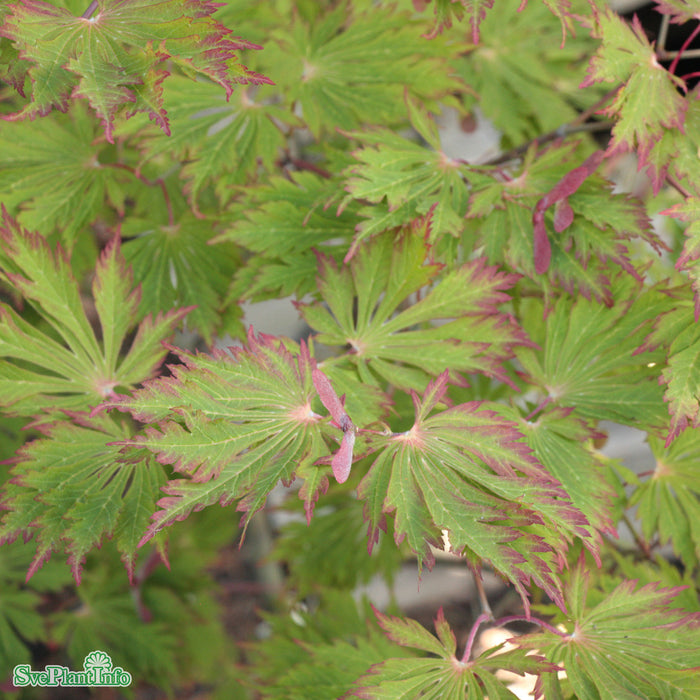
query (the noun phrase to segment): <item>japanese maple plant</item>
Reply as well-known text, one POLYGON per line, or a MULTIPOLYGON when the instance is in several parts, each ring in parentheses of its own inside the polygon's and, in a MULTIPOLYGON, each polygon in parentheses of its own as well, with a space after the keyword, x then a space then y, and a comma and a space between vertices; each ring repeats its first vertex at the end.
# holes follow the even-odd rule
POLYGON ((700 18, 699 0, 663 0, 651 9, 657 21, 648 27, 593 0, 274 0, 11 0, 0 5, 0 372, 2 515, 0 522, 0 680, 47 648, 79 666, 83 653, 103 648, 139 682, 169 688, 205 683, 224 697, 307 698, 513 698, 512 674, 531 674, 536 698, 700 698, 700 500, 700 102, 693 63, 700 18), (298 515, 283 527, 271 556, 286 566, 284 593, 266 616, 269 636, 240 652, 225 645, 210 568, 224 537, 240 540, 280 483, 288 488, 282 508, 298 515), (482 598, 471 629, 458 635, 440 609, 432 631, 394 609, 372 610, 349 594, 375 574, 390 580, 404 561, 415 561, 416 582, 444 551, 473 575, 482 598), (263 334, 243 323, 241 303, 290 298, 309 331, 302 340, 263 334), (470 160, 451 155, 443 141, 445 115, 455 115, 465 131, 489 121, 500 133, 499 149, 470 160), (603 453, 611 423, 643 430, 656 467, 639 475, 603 453), (506 614, 496 614, 481 581, 486 572, 497 574, 516 594, 506 614), (507 647, 476 645, 481 629, 523 622, 507 647), (644 175, 632 188, 612 185, 638 170, 644 175), (671 49, 672 29, 685 32, 671 49))

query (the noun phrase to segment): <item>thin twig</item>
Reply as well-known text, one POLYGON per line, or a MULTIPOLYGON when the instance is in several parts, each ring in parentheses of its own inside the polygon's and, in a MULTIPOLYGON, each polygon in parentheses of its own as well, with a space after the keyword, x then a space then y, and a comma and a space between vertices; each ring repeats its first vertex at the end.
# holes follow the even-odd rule
POLYGON ((691 197, 691 193, 679 182, 671 175, 667 174, 665 178, 669 185, 670 185, 680 193, 685 199, 691 197))
POLYGON ((688 47, 692 42, 700 33, 700 24, 698 24, 690 35, 688 36, 676 55, 668 69, 669 73, 674 74, 681 57, 686 51, 688 47))
POLYGON ((657 44, 657 56, 659 56, 666 53, 666 43, 670 21, 670 16, 666 14, 663 14, 657 44))
POLYGON ((533 145, 538 147, 557 139, 581 132, 591 132, 609 130, 613 122, 606 121, 587 124, 587 120, 596 114, 604 104, 608 101, 618 92, 623 85, 619 84, 604 95, 594 104, 581 113, 573 120, 560 126, 554 130, 539 136, 494 158, 485 161, 480 165, 498 165, 514 159, 527 152, 533 145))
POLYGON ((481 572, 476 572, 472 571, 473 578, 477 592, 480 606, 482 613, 487 614, 491 619, 493 615, 485 590, 481 576, 481 572))
POLYGON ((632 535, 638 547, 647 559, 651 559, 651 551, 649 545, 644 541, 636 530, 626 513, 623 513, 622 517, 622 521, 626 524, 632 535))

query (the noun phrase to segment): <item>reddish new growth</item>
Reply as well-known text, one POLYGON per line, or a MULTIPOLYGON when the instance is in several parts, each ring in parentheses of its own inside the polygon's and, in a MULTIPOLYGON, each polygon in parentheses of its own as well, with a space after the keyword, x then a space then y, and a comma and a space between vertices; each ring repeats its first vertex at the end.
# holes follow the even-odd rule
POLYGON ((555 204, 554 227, 556 232, 560 233, 570 226, 574 217, 573 211, 568 201, 568 197, 574 194, 588 177, 597 169, 604 157, 603 151, 598 151, 586 159, 582 165, 572 170, 559 181, 550 192, 538 201, 533 214, 534 236, 534 252, 535 270, 537 274, 543 274, 548 270, 551 257, 551 245, 546 230, 544 220, 546 210, 555 204))
POLYGON ((356 429, 352 421, 344 408, 344 399, 339 398, 326 375, 318 369, 313 369, 312 376, 314 385, 324 406, 330 413, 333 419, 332 424, 340 428, 344 432, 340 447, 331 463, 333 473, 338 483, 344 483, 348 478, 351 470, 356 429))

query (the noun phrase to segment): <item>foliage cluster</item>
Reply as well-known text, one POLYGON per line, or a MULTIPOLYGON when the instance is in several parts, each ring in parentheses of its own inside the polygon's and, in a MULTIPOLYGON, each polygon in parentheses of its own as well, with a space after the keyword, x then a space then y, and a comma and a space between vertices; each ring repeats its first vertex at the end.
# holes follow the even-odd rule
POLYGON ((0 5, 0 391, 1 469, 0 674, 7 690, 14 664, 31 661, 38 644, 63 651, 75 667, 89 650, 104 649, 139 681, 162 688, 206 686, 225 698, 512 698, 511 674, 535 676, 535 695, 549 698, 700 698, 700 325, 700 88, 686 62, 700 19, 698 0, 661 0, 659 41, 596 0, 391 0, 224 0, 18 0, 0 5), (288 568, 285 596, 265 619, 271 635, 247 648, 244 672, 226 639, 208 570, 222 544, 242 534, 280 482, 289 488, 284 508, 299 516, 283 529, 272 556, 288 568), (442 612, 436 610, 435 635, 411 619, 357 605, 350 591, 377 573, 389 581, 407 557, 428 568, 445 549, 479 577, 484 569, 498 573, 522 599, 522 613, 496 622, 486 600, 469 634, 459 641, 442 612), (500 132, 501 153, 472 162, 446 154, 439 123, 448 111, 467 123, 489 119, 500 132), (243 326, 241 303, 290 297, 311 333, 304 339, 273 337, 243 326), (641 476, 602 454, 605 420, 644 432, 656 466, 641 476), (532 628, 509 645, 474 652, 479 627, 523 618, 532 628), (648 179, 631 194, 612 187, 613 172, 631 161, 648 179), (687 40, 673 52, 663 42, 671 24, 687 28, 687 40), (616 536, 621 526, 633 530, 630 543, 616 536))

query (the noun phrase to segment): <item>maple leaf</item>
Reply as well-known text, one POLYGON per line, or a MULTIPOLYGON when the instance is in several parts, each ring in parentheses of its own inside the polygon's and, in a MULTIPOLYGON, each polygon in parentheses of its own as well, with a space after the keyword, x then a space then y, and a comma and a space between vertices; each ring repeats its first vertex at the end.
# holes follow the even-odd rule
POLYGON ((172 76, 164 87, 163 98, 172 132, 172 136, 166 136, 153 127, 138 129, 138 123, 132 122, 128 132, 134 132, 143 152, 140 168, 146 163, 167 156, 184 165, 179 174, 186 182, 185 191, 194 210, 198 213, 201 196, 212 183, 219 200, 225 203, 231 196, 233 187, 258 177, 260 168, 271 169, 285 143, 285 135, 291 127, 300 125, 300 120, 277 104, 270 104, 260 95, 253 96, 248 89, 238 90, 229 100, 214 83, 193 81, 181 76, 172 76))
MULTIPOLYGON (((620 151, 635 151, 640 159, 640 168, 650 163, 650 155, 654 146, 668 128, 682 130, 688 102, 678 93, 678 87, 685 89, 685 83, 662 67, 657 61, 653 47, 649 43, 637 18, 629 25, 609 9, 598 9, 595 14, 596 32, 602 42, 601 46, 591 59, 586 79, 580 87, 586 87, 598 82, 622 84, 610 106, 603 111, 616 119, 607 153, 611 154, 620 151)), ((656 192, 660 189, 670 162, 656 162, 651 171, 656 192)))
POLYGON ((700 18, 700 10, 694 0, 656 0, 656 11, 662 14, 670 16, 672 23, 682 24, 700 18))
POLYGON ((20 119, 44 116, 54 108, 65 111, 71 98, 85 97, 104 125, 106 139, 112 143, 115 117, 119 114, 127 116, 142 110, 168 134, 170 127, 162 106, 162 82, 170 73, 161 66, 166 61, 191 75, 202 74, 224 87, 228 98, 232 94, 234 83, 249 82, 261 83, 270 81, 236 64, 236 50, 261 47, 229 37, 230 31, 211 17, 217 6, 207 0, 99 0, 95 15, 75 17, 67 9, 55 7, 41 0, 26 0, 11 6, 0 34, 13 42, 23 60, 31 64, 28 73, 32 87, 29 102, 23 110, 5 119, 20 119))
POLYGON ((534 152, 525 160, 520 171, 504 177, 500 169, 487 168, 473 169, 469 175, 472 188, 468 217, 479 223, 475 245, 483 245, 490 263, 506 263, 517 271, 537 281, 549 298, 554 283, 573 294, 579 293, 587 298, 594 298, 608 305, 613 304, 609 263, 614 262, 634 278, 640 279, 640 275, 630 260, 632 240, 639 238, 659 252, 664 246, 652 229, 641 203, 629 197, 611 194, 612 186, 591 171, 596 161, 573 167, 570 160, 576 155, 578 143, 554 144, 532 160, 534 152), (554 230, 556 235, 547 236, 546 229, 554 230), (547 271, 544 279, 538 271, 547 271))
POLYGON ((64 420, 41 426, 42 437, 31 441, 18 451, 10 480, 5 486, 1 506, 6 512, 0 526, 0 542, 7 542, 21 536, 27 539, 33 535, 36 542, 36 553, 27 573, 27 580, 40 568, 53 551, 65 548, 75 581, 80 584, 82 565, 86 554, 99 545, 105 536, 114 538, 131 578, 133 576, 135 551, 155 507, 159 486, 166 480, 163 471, 145 450, 124 450, 115 443, 129 437, 128 428, 104 417, 90 419, 86 414, 70 413, 72 423, 64 420))
POLYGON ((556 527, 558 542, 547 539, 546 528, 536 527, 546 522, 565 523, 584 537, 589 537, 586 518, 572 506, 558 482, 542 468, 524 443, 515 423, 502 418, 495 410, 478 402, 465 403, 430 415, 447 391, 447 372, 429 384, 422 401, 414 392, 415 422, 409 430, 387 436, 369 436, 370 451, 377 453, 371 468, 358 487, 358 497, 365 502, 365 514, 369 524, 369 547, 375 542, 386 513, 394 513, 396 543, 405 539, 421 562, 433 563, 428 543, 436 543, 436 532, 447 530, 453 551, 464 553, 471 562, 484 560, 511 581, 525 601, 525 583, 531 580, 561 605, 562 601, 555 572, 555 561, 566 547, 563 528, 556 527))
POLYGON ((404 659, 393 658, 374 665, 367 674, 355 683, 360 687, 352 694, 357 697, 377 700, 410 697, 441 698, 448 700, 462 700, 466 698, 497 698, 505 700, 518 697, 509 691, 497 673, 505 669, 520 675, 527 673, 536 674, 553 671, 557 667, 538 655, 527 655, 521 648, 502 652, 498 647, 485 650, 481 655, 473 659, 461 659, 457 657, 455 636, 440 607, 435 620, 436 638, 414 620, 397 618, 374 611, 380 625, 391 640, 403 647, 415 648, 431 656, 427 657, 404 659))
POLYGON ((74 279, 67 258, 60 249, 54 255, 44 237, 27 232, 4 212, 0 233, 0 273, 36 310, 48 325, 47 331, 31 324, 5 304, 0 306, 0 403, 14 414, 28 416, 64 409, 85 410, 113 394, 116 387, 131 388, 151 376, 167 353, 161 342, 169 337, 190 309, 180 309, 154 318, 150 316, 138 324, 140 294, 133 287, 132 274, 126 266, 116 236, 105 249, 97 262, 92 291, 101 332, 101 341, 96 335, 83 308, 78 285, 74 279), (138 325, 137 332, 127 353, 122 357, 122 347, 127 336, 138 325))
POLYGON ((150 381, 132 397, 124 396, 106 403, 106 407, 130 412, 137 420, 152 424, 142 436, 136 436, 129 444, 150 449, 162 464, 170 464, 181 478, 173 479, 162 489, 166 495, 159 502, 160 508, 142 542, 149 540, 161 529, 187 517, 194 510, 199 510, 218 502, 224 506, 238 499, 238 509, 245 512, 242 521, 246 525, 252 514, 263 506, 269 491, 282 479, 288 483, 295 475, 314 480, 314 492, 304 491, 309 518, 319 490, 327 488, 327 469, 314 463, 329 456, 320 415, 311 410, 311 403, 316 393, 312 378, 314 363, 305 345, 293 352, 271 336, 256 335, 250 330, 247 347, 230 349, 230 353, 218 350, 212 355, 179 353, 184 365, 170 367, 174 376, 150 381))
POLYGON ((672 299, 672 309, 663 309, 656 320, 653 327, 636 352, 653 351, 661 348, 666 356, 667 366, 662 372, 659 378, 659 384, 666 385, 664 396, 671 419, 666 442, 667 446, 689 426, 700 427, 700 364, 697 359, 700 355, 700 328, 694 318, 691 309, 694 305, 691 300, 682 299, 672 299))
POLYGON ((307 126, 315 136, 335 129, 352 130, 363 124, 384 123, 397 125, 406 120, 401 98, 405 90, 422 100, 434 103, 463 86, 450 70, 439 42, 426 42, 418 35, 418 23, 407 14, 390 7, 374 7, 371 12, 356 8, 349 20, 345 2, 306 23, 297 12, 291 26, 273 34, 274 41, 266 46, 266 58, 277 83, 288 98, 300 106, 307 126))
MULTIPOLYGON (((687 614, 671 607, 682 588, 661 588, 655 583, 637 588, 634 581, 624 581, 594 605, 588 603, 588 576, 582 563, 574 571, 565 597, 570 607, 570 622, 566 626, 568 632, 557 635, 547 631, 512 639, 518 646, 536 650, 548 659, 563 665, 568 683, 576 697, 612 700, 620 698, 674 698, 690 700, 700 694, 700 679, 697 650, 700 646, 700 613, 687 614)), ((564 697, 559 674, 550 673, 540 677, 539 691, 547 698, 564 697)))
MULTIPOLYGON (((471 89, 462 93, 460 99, 465 108, 471 111, 477 109, 501 131, 507 142, 516 146, 574 120, 579 112, 588 108, 603 94, 593 90, 581 91, 578 84, 585 78, 585 60, 598 46, 587 31, 568 38, 565 49, 556 45, 565 24, 571 27, 568 4, 559 1, 547 3, 549 8, 559 8, 560 23, 543 4, 530 2, 525 8, 520 0, 499 0, 495 11, 489 12, 479 29, 479 40, 456 60, 455 68, 471 89)), ((450 8, 460 8, 459 3, 449 3, 450 8)))
MULTIPOLYGON (((557 301, 547 318, 544 327, 540 318, 533 317, 531 326, 526 327, 535 341, 541 341, 542 351, 525 348, 518 349, 516 353, 530 380, 541 389, 545 396, 543 404, 572 408, 575 414, 596 422, 603 419, 646 428, 663 426, 666 420, 658 384, 660 353, 639 355, 637 350, 658 314, 669 309, 668 300, 652 292, 638 293, 637 298, 630 302, 617 304, 611 308, 580 298, 575 301, 563 298, 557 301)), ((619 298, 627 298, 632 289, 640 289, 631 277, 621 278, 627 289, 619 298)))
POLYGON ((688 223, 684 232, 686 239, 683 246, 683 250, 676 263, 676 269, 687 271, 691 281, 694 298, 695 321, 700 321, 700 198, 692 197, 660 213, 671 216, 688 223))
POLYGON ((85 110, 78 107, 68 115, 57 114, 39 122, 0 123, 0 201, 25 227, 50 234, 56 228, 62 231, 63 240, 71 246, 80 231, 98 217, 109 194, 111 184, 123 180, 124 173, 103 165, 100 160, 107 161, 104 145, 95 142, 95 125, 85 110))
MULTIPOLYGON (((593 447, 591 443, 594 438, 602 436, 584 421, 572 415, 572 409, 556 408, 544 411, 535 418, 524 419, 514 410, 504 408, 499 410, 506 418, 516 421, 519 429, 538 460, 561 484, 574 506, 585 514, 590 524, 595 530, 616 536, 611 510, 615 494, 605 478, 605 460, 593 447)), ((587 546, 595 553, 596 547, 587 542, 587 546)))
POLYGON ((468 166, 453 160, 439 150, 429 150, 420 144, 383 129, 376 129, 370 132, 352 132, 347 135, 363 143, 364 147, 353 154, 359 164, 348 167, 345 189, 349 194, 340 202, 339 212, 352 200, 373 203, 361 208, 359 213, 367 219, 356 227, 356 236, 348 256, 353 256, 360 243, 375 234, 406 223, 423 215, 431 214, 431 242, 439 235, 446 233, 457 235, 463 230, 463 218, 467 211, 468 193, 464 180, 469 170, 468 166))
POLYGON ((324 303, 302 304, 297 305, 306 322, 319 333, 318 340, 328 345, 350 345, 352 352, 328 361, 323 365, 356 366, 361 377, 366 374, 365 366, 396 387, 424 389, 426 375, 435 376, 447 368, 452 372, 480 372, 508 381, 502 363, 512 355, 512 347, 529 342, 509 316, 498 311, 498 305, 509 299, 505 292, 517 279, 486 265, 483 259, 476 259, 438 278, 442 267, 430 260, 428 247, 420 237, 408 234, 397 237, 385 235, 360 248, 350 265, 339 267, 330 258, 319 256, 319 288, 324 303), (435 281, 440 282, 409 308, 399 311, 402 301, 435 281), (352 302, 356 298, 358 315, 352 316, 352 302), (440 319, 448 322, 438 326, 440 319))
POLYGON ((176 307, 194 307, 186 319, 188 327, 197 330, 207 342, 211 343, 214 332, 221 327, 224 301, 231 278, 239 263, 239 257, 230 244, 209 245, 212 235, 211 224, 196 218, 187 211, 175 222, 166 225, 160 211, 153 209, 152 218, 144 219, 133 216, 127 218, 119 229, 124 238, 123 251, 126 262, 131 266, 135 278, 141 285, 144 309, 167 312, 176 307))
POLYGON ((337 245, 338 240, 349 242, 360 219, 357 213, 358 206, 353 202, 339 214, 325 206, 337 193, 342 185, 337 178, 325 179, 311 172, 294 172, 287 178, 272 176, 266 185, 248 188, 245 202, 232 204, 230 217, 224 223, 226 230, 213 241, 233 241, 257 255, 238 271, 232 292, 245 299, 255 299, 258 295, 271 296, 285 296, 296 293, 299 298, 317 289, 316 278, 318 263, 314 250, 342 259, 347 249, 345 245, 337 245))
POLYGON ((641 520, 644 537, 649 541, 657 532, 662 543, 670 540, 677 555, 692 568, 700 558, 700 474, 698 458, 700 454, 700 432, 696 429, 687 429, 666 448, 660 439, 649 435, 648 441, 656 460, 656 465, 651 475, 636 488, 630 500, 630 505, 638 505, 637 516, 641 520))

